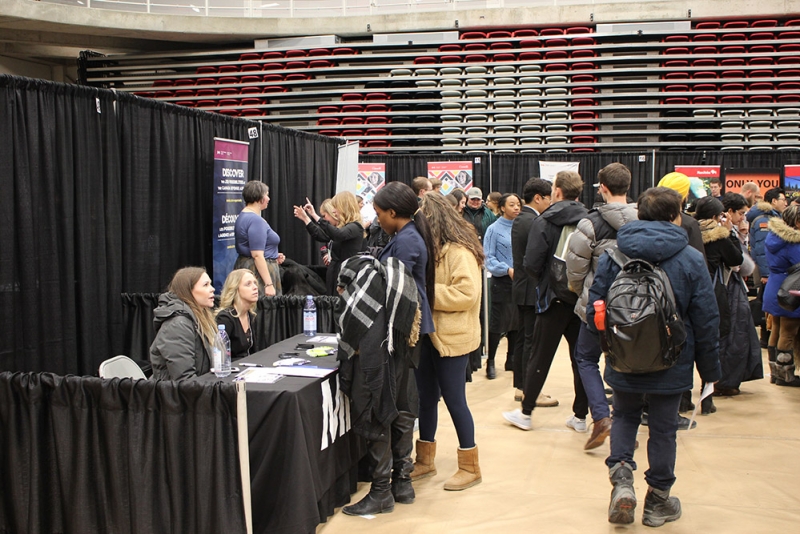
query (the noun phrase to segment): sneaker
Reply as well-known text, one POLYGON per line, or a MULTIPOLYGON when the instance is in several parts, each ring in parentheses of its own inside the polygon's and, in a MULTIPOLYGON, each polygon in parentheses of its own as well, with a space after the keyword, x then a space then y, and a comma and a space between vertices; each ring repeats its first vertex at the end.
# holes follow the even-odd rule
POLYGON ((609 477, 613 487, 608 513, 608 522, 615 524, 629 524, 633 523, 635 510, 637 504, 633 484, 633 475, 632 471, 628 465, 624 463, 616 463, 609 471, 609 477))
POLYGON ((669 496, 669 491, 658 490, 654 488, 649 488, 645 498, 644 511, 642 521, 644 525, 652 527, 660 527, 666 522, 675 521, 681 517, 681 507, 679 499, 673 496, 669 496))
POLYGON ((516 410, 508 412, 503 412, 504 419, 513 425, 523 430, 528 431, 532 429, 531 419, 530 415, 526 415, 522 413, 520 409, 516 409, 516 410))
POLYGON ((537 407, 555 407, 559 405, 559 401, 549 396, 550 395, 540 394, 537 398, 535 405, 537 407))
POLYGON ((566 426, 573 429, 577 432, 581 433, 585 433, 587 430, 586 419, 580 419, 573 415, 573 416, 569 418, 566 422, 566 426))

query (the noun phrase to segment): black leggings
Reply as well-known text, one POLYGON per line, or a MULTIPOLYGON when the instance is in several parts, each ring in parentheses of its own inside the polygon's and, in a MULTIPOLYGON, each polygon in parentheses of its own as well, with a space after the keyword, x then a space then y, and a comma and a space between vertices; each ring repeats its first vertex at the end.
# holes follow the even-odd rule
POLYGON ((432 343, 429 335, 424 335, 421 344, 421 354, 419 367, 415 371, 420 403, 419 416, 419 438, 424 441, 434 441, 438 422, 438 401, 441 394, 453 421, 459 440, 459 446, 463 449, 474 447, 474 422, 466 402, 466 367, 468 360, 468 355, 453 357, 442 357, 432 343))

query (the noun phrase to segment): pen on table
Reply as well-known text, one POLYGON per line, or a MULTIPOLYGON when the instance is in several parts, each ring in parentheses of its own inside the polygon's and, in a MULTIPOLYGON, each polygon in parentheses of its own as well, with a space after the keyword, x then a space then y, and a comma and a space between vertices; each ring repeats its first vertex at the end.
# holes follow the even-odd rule
POLYGON ((265 367, 261 364, 251 363, 242 362, 241 365, 245 367, 265 367))

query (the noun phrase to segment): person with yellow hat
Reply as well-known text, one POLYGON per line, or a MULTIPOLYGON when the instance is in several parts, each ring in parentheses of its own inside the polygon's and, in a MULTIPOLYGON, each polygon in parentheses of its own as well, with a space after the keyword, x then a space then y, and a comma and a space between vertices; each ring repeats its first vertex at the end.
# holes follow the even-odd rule
MULTIPOLYGON (((688 176, 679 172, 671 172, 662 177, 658 184, 659 187, 666 187, 679 193, 682 198, 682 205, 685 206, 688 198, 691 183, 688 176)), ((701 232, 698 222, 684 211, 681 214, 681 227, 687 232, 689 239, 689 245, 705 255, 701 232)))

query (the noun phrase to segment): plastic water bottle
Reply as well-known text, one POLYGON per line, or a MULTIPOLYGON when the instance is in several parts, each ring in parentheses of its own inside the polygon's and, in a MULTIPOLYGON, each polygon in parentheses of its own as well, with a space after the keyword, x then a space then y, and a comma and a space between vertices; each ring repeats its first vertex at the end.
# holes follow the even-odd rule
POLYGON ((317 333, 317 310, 312 295, 307 295, 303 313, 303 324, 304 330, 303 332, 305 336, 315 336, 317 333))
POLYGON ((213 362, 215 375, 220 378, 229 376, 231 372, 231 343, 226 331, 225 325, 219 324, 218 331, 217 341, 213 350, 214 358, 213 362))

